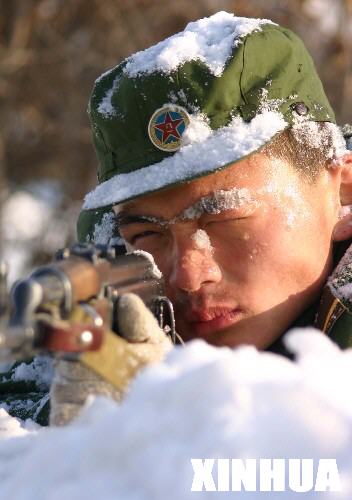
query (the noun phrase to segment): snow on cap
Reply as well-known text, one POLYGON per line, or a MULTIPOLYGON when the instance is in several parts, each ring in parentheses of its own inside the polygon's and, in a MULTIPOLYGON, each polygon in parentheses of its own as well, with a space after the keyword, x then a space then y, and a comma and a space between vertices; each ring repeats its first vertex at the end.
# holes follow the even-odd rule
POLYGON ((215 76, 221 76, 226 62, 235 46, 241 44, 241 39, 253 31, 258 30, 265 24, 275 24, 271 20, 261 19, 254 19, 237 17, 226 12, 219 12, 208 18, 204 18, 188 24, 183 32, 177 34, 145 50, 132 55, 127 61, 125 73, 132 77, 137 76, 142 73, 150 73, 158 71, 167 73, 171 72, 181 65, 188 61, 200 59, 215 76))
POLYGON ((208 134, 194 133, 194 141, 184 146, 177 154, 167 157, 155 164, 127 173, 117 175, 97 186, 95 190, 88 194, 85 199, 85 208, 92 208, 115 203, 169 186, 185 180, 195 178, 214 171, 214 164, 218 169, 257 150, 278 132, 285 129, 287 125, 282 115, 278 113, 268 111, 256 116, 250 123, 245 123, 240 117, 235 117, 229 126, 218 129, 208 134))
POLYGON ((97 188, 85 197, 84 210, 106 207, 214 172, 259 150, 279 132, 296 122, 298 115, 313 121, 335 121, 333 114, 312 61, 300 39, 290 31, 267 20, 241 18, 225 12, 220 12, 212 16, 189 24, 184 31, 144 51, 133 55, 111 70, 103 74, 95 83, 89 107, 94 142, 99 162, 97 188))

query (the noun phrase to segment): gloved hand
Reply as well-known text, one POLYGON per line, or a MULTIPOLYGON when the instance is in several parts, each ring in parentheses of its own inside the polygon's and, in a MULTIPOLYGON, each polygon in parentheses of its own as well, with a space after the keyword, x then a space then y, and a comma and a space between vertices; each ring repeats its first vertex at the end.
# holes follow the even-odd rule
MULTIPOLYGON (((50 425, 65 425, 77 416, 89 395, 102 395, 110 397, 119 402, 123 396, 123 391, 119 390, 94 372, 76 360, 57 359, 55 363, 55 373, 50 393, 51 410, 50 415, 50 425)), ((119 300, 117 313, 119 334, 128 341, 128 348, 133 350, 141 367, 153 363, 160 362, 172 347, 171 340, 159 326, 155 317, 136 294, 124 294, 119 300)))

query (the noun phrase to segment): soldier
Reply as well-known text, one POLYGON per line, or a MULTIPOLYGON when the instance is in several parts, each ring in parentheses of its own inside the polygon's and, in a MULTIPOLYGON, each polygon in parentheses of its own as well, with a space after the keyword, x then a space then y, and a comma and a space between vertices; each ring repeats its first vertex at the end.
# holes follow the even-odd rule
MULTIPOLYGON (((344 348, 352 345, 352 309, 349 303, 352 260, 348 251, 352 230, 349 205, 352 201, 352 159, 310 57, 301 41, 290 31, 266 20, 240 18, 221 12, 211 17, 189 24, 183 32, 129 58, 96 80, 89 106, 89 112, 98 161, 98 186, 86 196, 78 224, 79 237, 82 242, 122 237, 128 251, 141 250, 151 254, 164 277, 167 295, 174 304, 177 330, 185 342, 198 337, 214 345, 235 347, 243 343, 291 357, 282 340, 286 331, 295 326, 316 326, 344 348)), ((65 391, 58 383, 59 392, 53 391, 53 423, 62 423, 70 418, 65 409, 65 391)), ((148 312, 142 303, 130 315, 123 333, 127 338, 136 318, 143 318, 148 312)), ((149 342, 157 335, 150 329, 149 342)))
MULTIPOLYGON (((349 273, 339 271, 339 279, 331 273, 347 248, 352 231, 349 209, 352 156, 347 150, 313 63, 301 41, 290 31, 266 20, 240 18, 221 12, 213 16, 188 25, 185 31, 127 59, 96 80, 89 108, 95 146, 99 162, 98 175, 99 185, 86 197, 78 228, 81 240, 93 239, 110 220, 124 240, 128 250, 140 249, 151 253, 164 276, 167 292, 175 307, 177 330, 183 339, 202 338, 214 345, 236 346, 244 343, 287 354, 281 341, 284 333, 293 326, 315 325, 329 335, 343 348, 352 344, 348 295, 349 273)), ((114 236, 112 224, 109 233, 114 236)))
MULTIPOLYGON (((352 201, 350 164, 352 160, 311 59, 301 41, 290 31, 267 20, 240 18, 221 12, 211 17, 189 24, 183 32, 129 58, 96 80, 89 107, 94 142, 98 158, 98 186, 86 196, 78 227, 79 241, 110 242, 121 236, 128 251, 142 250, 151 254, 164 277, 167 294, 175 306, 177 332, 186 341, 199 337, 214 345, 235 347, 244 343, 289 356, 282 340, 286 331, 294 326, 316 326, 343 348, 352 345, 350 290, 352 257, 348 253, 352 229, 349 205, 352 201)), ((57 365, 57 375, 52 391, 52 423, 60 425, 74 416, 88 393, 109 393, 118 400, 121 395, 105 387, 87 370, 73 363, 62 362, 57 365)), ((138 348, 150 346, 149 354, 151 361, 162 359, 169 346, 143 303, 129 295, 120 311, 125 320, 122 334, 138 348)))

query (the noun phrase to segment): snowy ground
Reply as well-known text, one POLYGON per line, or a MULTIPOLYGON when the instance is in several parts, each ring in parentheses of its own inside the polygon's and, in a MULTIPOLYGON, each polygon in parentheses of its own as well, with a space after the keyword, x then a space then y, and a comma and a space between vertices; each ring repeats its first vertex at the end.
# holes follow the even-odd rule
POLYGON ((352 394, 350 386, 352 378, 352 349, 342 352, 320 333, 308 329, 293 331, 287 339, 299 358, 296 364, 276 355, 257 352, 253 347, 243 347, 236 350, 214 348, 201 341, 195 341, 173 351, 165 363, 148 369, 138 377, 125 401, 121 406, 104 399, 94 400, 77 421, 63 429, 37 428, 29 422, 20 423, 0 409, 0 499, 33 500, 111 500, 115 499, 142 500, 177 500, 209 495, 213 498, 257 498, 352 499, 352 394), (231 493, 191 493, 193 474, 190 458, 335 458, 337 462, 343 489, 343 493, 231 493))

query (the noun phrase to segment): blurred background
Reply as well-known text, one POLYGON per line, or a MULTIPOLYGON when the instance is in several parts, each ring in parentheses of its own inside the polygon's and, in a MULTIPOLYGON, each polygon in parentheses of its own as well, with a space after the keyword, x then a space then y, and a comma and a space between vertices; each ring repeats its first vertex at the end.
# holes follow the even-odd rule
POLYGON ((292 29, 301 36, 312 54, 340 124, 352 122, 352 0, 179 0, 172 2, 161 0, 0 0, 0 205, 1 215, 0 238, 2 255, 11 265, 11 281, 35 265, 48 261, 54 251, 75 239, 75 223, 84 194, 95 185, 96 160, 92 145, 86 108, 93 83, 99 74, 120 62, 125 56, 147 47, 184 28, 188 22, 224 10, 243 16, 268 18, 292 29))

